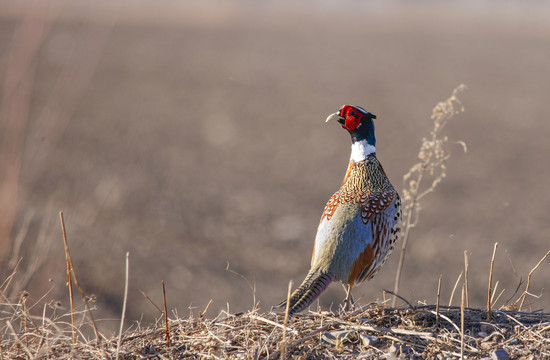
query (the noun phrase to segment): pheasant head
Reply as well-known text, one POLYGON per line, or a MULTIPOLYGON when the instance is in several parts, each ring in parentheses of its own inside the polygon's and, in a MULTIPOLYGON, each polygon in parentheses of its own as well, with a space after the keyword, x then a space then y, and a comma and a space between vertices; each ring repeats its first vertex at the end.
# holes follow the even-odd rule
POLYGON ((373 120, 377 117, 359 106, 345 105, 340 108, 340 110, 332 114, 327 117, 326 122, 332 121, 336 121, 341 124, 342 128, 346 129, 350 133, 352 141, 352 149, 351 160, 358 161, 363 161, 368 156, 375 153, 375 143, 374 124, 373 120))

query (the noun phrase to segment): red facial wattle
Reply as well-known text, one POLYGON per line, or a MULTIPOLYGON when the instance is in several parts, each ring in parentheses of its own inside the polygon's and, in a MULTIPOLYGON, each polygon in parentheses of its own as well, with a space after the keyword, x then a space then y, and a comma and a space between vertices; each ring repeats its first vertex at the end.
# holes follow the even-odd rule
POLYGON ((365 115, 360 111, 356 109, 350 105, 344 105, 340 111, 340 115, 345 118, 345 124, 342 126, 349 130, 355 130, 359 125, 362 119, 365 115))

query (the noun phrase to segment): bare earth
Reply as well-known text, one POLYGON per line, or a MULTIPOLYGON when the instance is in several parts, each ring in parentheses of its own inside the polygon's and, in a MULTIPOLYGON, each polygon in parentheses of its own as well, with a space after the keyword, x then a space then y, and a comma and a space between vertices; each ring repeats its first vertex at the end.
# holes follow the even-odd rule
MULTIPOLYGON (((410 301, 435 302, 438 275, 443 274, 442 298, 445 304, 464 265, 463 250, 469 250, 470 306, 483 307, 486 301, 489 264, 495 242, 499 242, 494 277, 499 307, 517 300, 516 287, 549 249, 550 122, 547 115, 550 90, 550 10, 546 7, 475 8, 443 7, 358 6, 354 1, 338 7, 325 4, 317 7, 249 3, 176 6, 168 1, 164 10, 141 5, 104 14, 95 10, 58 12, 38 51, 19 177, 17 216, 11 238, 27 227, 19 272, 23 273, 35 259, 46 256, 44 263, 25 286, 35 301, 52 288, 43 301, 57 300, 68 307, 64 253, 57 212, 64 211, 71 254, 83 290, 97 297, 98 317, 116 319, 102 326, 116 328, 122 305, 125 252, 130 251, 128 319, 152 321, 159 313, 139 291, 161 305, 161 279, 166 283, 168 306, 184 316, 192 306, 198 313, 212 299, 209 316, 229 307, 231 313, 253 308, 254 295, 247 282, 225 267, 245 276, 255 288, 255 298, 266 311, 285 296, 289 279, 299 283, 308 270, 315 231, 325 202, 340 184, 348 162, 350 140, 345 132, 333 124, 324 124, 324 118, 345 103, 361 105, 377 115, 377 154, 396 189, 403 189, 402 176, 415 161, 421 141, 431 128, 431 109, 438 101, 446 99, 457 85, 465 82, 469 89, 460 96, 466 112, 453 119, 446 130, 452 145, 447 175, 440 187, 423 202, 420 223, 412 232, 400 294, 410 301), (48 235, 49 252, 35 244, 42 230, 48 235), (469 152, 464 153, 454 140, 465 140, 469 152)), ((382 297, 382 289, 392 289, 398 258, 397 250, 375 279, 353 292, 362 305, 382 297)), ((4 80, 13 38, 21 12, 9 8, 0 19, 0 79, 4 80)), ((547 260, 533 275, 531 290, 530 308, 550 310, 550 264, 547 260)), ((345 292, 334 284, 320 300, 322 307, 337 306, 345 292)))

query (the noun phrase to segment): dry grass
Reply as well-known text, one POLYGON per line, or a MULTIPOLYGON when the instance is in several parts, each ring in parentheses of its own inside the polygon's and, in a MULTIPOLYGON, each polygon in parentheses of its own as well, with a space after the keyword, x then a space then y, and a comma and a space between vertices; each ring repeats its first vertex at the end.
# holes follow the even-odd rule
MULTIPOLYGON (((346 358, 455 358, 481 359, 504 352, 512 358, 547 358, 550 354, 550 314, 539 311, 527 312, 505 310, 515 306, 494 309, 495 298, 490 297, 492 310, 465 307, 465 287, 463 283, 461 307, 439 306, 441 281, 439 277, 436 306, 419 303, 415 305, 404 299, 408 306, 400 308, 387 307, 387 301, 377 301, 351 312, 315 311, 297 315, 290 319, 284 314, 262 313, 256 308, 250 312, 233 314, 225 310, 213 319, 205 319, 206 308, 196 316, 192 308, 188 317, 182 317, 175 313, 173 319, 166 318, 166 302, 161 316, 154 325, 143 327, 138 323, 116 335, 106 336, 99 331, 92 315, 94 309, 89 306, 89 299, 79 287, 74 270, 69 264, 70 274, 83 298, 83 305, 71 311, 64 311, 55 303, 47 303, 40 312, 35 308, 43 299, 32 304, 28 293, 24 292, 14 299, 6 297, 12 276, 1 286, 0 321, 0 359, 59 359, 70 358, 93 359, 114 358, 118 359, 209 358, 213 359, 346 358), (491 321, 486 320, 491 313, 491 321)), ((532 275, 546 258, 547 253, 528 274, 532 275)), ((521 302, 528 293, 528 287, 518 297, 515 303, 521 302)), ((121 330, 124 317, 124 310, 121 319, 121 330)), ((67 245, 67 258, 71 258, 67 245)), ((126 266, 128 278, 128 257, 126 266)))
POLYGON ((408 358, 460 357, 461 347, 468 358, 482 358, 501 348, 513 358, 531 357, 546 358, 550 355, 550 314, 507 311, 498 310, 493 313, 493 323, 485 322, 487 311, 465 307, 463 315, 464 333, 461 332, 461 307, 439 307, 440 326, 436 325, 436 307, 432 305, 421 305, 410 308, 387 308, 381 303, 371 304, 350 313, 340 314, 324 311, 297 315, 290 320, 287 326, 283 326, 284 314, 250 312, 237 314, 223 312, 211 320, 193 316, 168 320, 168 325, 171 341, 167 342, 163 321, 154 326, 127 330, 122 336, 119 349, 117 335, 100 342, 83 338, 81 333, 76 343, 72 342, 71 329, 67 322, 32 316, 25 309, 24 301, 13 304, 4 303, 1 352, 4 359, 27 358, 42 358, 59 359, 68 358, 97 359, 104 358, 141 359, 157 358, 272 359, 279 358, 283 350, 289 358, 375 358, 403 354, 408 358))

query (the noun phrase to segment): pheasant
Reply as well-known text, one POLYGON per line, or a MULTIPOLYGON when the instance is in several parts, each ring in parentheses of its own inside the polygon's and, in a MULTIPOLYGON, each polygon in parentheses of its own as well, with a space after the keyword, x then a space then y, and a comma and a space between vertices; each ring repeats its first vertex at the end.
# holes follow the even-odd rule
MULTIPOLYGON (((345 309, 353 307, 352 287, 372 278, 378 271, 392 251, 400 230, 401 214, 401 203, 399 195, 390 182, 376 156, 375 149, 374 122, 375 116, 358 106, 344 105, 339 111, 328 116, 325 122, 336 121, 350 133, 352 142, 350 161, 341 187, 329 200, 324 209, 318 228, 312 255, 311 267, 304 281, 289 297, 289 316, 305 309, 326 290, 332 281, 341 281, 346 290, 345 309)), ((284 309, 287 305, 286 299, 277 306, 284 309)))

